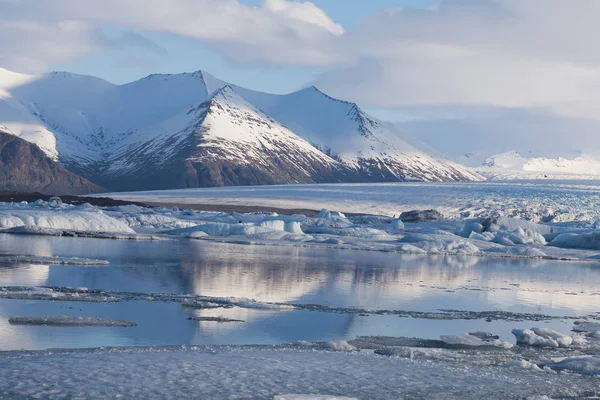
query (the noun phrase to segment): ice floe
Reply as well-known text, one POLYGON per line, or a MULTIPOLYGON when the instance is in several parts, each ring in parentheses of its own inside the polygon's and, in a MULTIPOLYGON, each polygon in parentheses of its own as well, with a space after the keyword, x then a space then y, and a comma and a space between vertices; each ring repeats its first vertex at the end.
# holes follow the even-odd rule
POLYGON ((236 319, 232 319, 221 316, 217 317, 204 317, 200 316, 202 317, 189 317, 188 320, 202 322, 213 322, 222 323, 245 322, 242 320, 236 319))
POLYGON ((28 316, 24 317, 10 317, 8 322, 12 325, 30 325, 47 326, 70 327, 134 327, 138 324, 129 321, 106 319, 104 318, 88 317, 58 316, 42 317, 35 317, 28 316))

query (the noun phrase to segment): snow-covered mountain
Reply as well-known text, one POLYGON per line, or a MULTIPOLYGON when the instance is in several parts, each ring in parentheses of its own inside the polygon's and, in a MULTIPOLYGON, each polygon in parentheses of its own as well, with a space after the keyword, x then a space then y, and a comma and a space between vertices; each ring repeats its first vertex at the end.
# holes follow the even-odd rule
POLYGON ((0 190, 9 191, 30 192, 34 191, 46 194, 71 194, 75 195, 102 191, 102 189, 85 179, 70 172, 58 163, 46 155, 38 146, 7 132, 6 128, 0 125, 0 190))
POLYGON ((528 158, 522 156, 518 151, 510 151, 505 153, 500 154, 490 157, 484 161, 482 165, 476 168, 479 173, 491 179, 504 180, 529 179, 554 178, 558 179, 600 179, 600 157, 591 155, 581 155, 572 159, 561 157, 555 158, 533 157, 528 158))
POLYGON ((0 69, 0 123, 11 133, 39 146, 47 155, 75 173, 111 190, 159 189, 210 186, 288 183, 394 181, 415 180, 438 181, 483 179, 477 173, 427 149, 419 142, 402 134, 393 126, 369 116, 355 104, 333 99, 313 87, 287 95, 273 95, 253 91, 223 82, 201 71, 174 75, 153 75, 125 85, 115 85, 94 77, 59 72, 42 75, 24 75, 0 69))

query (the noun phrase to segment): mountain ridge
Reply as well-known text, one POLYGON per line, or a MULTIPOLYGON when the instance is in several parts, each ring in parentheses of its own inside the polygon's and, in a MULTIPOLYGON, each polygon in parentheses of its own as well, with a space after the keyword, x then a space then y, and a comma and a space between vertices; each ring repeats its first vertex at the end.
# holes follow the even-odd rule
MULTIPOLYGON (((314 86, 285 95, 274 95, 255 91, 224 82, 201 70, 182 74, 152 74, 139 80, 122 85, 116 85, 95 77, 60 72, 34 76, 0 71, 0 124, 6 124, 15 135, 37 145, 49 156, 70 170, 111 190, 128 190, 126 182, 147 182, 138 189, 156 189, 147 175, 157 175, 152 169, 157 165, 172 170, 172 188, 184 185, 211 185, 332 182, 379 182, 413 180, 482 180, 478 174, 444 157, 420 149, 412 144, 417 141, 398 132, 389 124, 370 116, 356 104, 332 98, 314 86), (218 103, 228 112, 219 114, 227 127, 217 130, 223 159, 236 168, 242 178, 234 179, 230 168, 221 163, 217 168, 212 158, 210 179, 187 179, 183 170, 191 171, 190 161, 182 155, 204 145, 190 137, 199 127, 192 110, 223 93, 225 97, 218 103), (237 151, 235 159, 225 155, 228 146, 234 149, 243 147, 246 135, 253 136, 251 129, 262 129, 262 141, 268 142, 266 134, 285 137, 293 149, 294 161, 284 153, 287 146, 278 141, 279 153, 275 154, 266 146, 253 146, 254 160, 279 158, 286 163, 266 162, 273 171, 258 173, 258 166, 240 170, 245 155, 237 151), (230 123, 241 109, 256 109, 243 115, 248 119, 230 123), (298 170, 313 171, 301 177, 298 170), (165 165, 164 159, 179 165, 165 165), (240 98, 246 104, 239 108, 240 98)), ((203 126, 206 135, 217 123, 213 121, 209 127, 203 126)), ((206 159, 196 158, 196 164, 206 159)))

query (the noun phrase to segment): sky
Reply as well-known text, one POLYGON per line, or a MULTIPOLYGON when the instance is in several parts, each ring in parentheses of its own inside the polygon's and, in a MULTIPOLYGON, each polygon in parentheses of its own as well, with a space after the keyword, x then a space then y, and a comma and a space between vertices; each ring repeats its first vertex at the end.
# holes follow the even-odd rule
POLYGON ((97 76, 121 85, 153 73, 177 73, 202 69, 226 81, 257 90, 285 94, 311 84, 332 96, 356 102, 378 117, 396 122, 402 129, 457 159, 467 151, 485 155, 511 150, 538 156, 569 156, 600 151, 600 64, 600 49, 595 42, 599 32, 600 0, 312 0, 107 0, 0 0, 0 67, 20 72, 34 73, 61 70, 97 76))
MULTIPOLYGON (((97 54, 52 64, 46 70, 64 70, 101 77, 114 83, 126 83, 154 73, 174 73, 195 71, 201 69, 213 74, 223 80, 253 89, 275 93, 288 93, 304 86, 312 81, 315 75, 324 71, 322 67, 307 66, 295 67, 289 64, 282 68, 278 65, 251 65, 228 62, 220 54, 195 40, 173 34, 147 31, 139 32, 165 51, 154 52, 141 49, 134 49, 130 46, 120 49, 113 49, 97 54)), ((314 4, 324 11, 337 23, 345 29, 356 27, 365 15, 370 15, 382 9, 402 7, 427 8, 437 4, 437 0, 312 0, 314 4)), ((118 38, 122 33, 124 28, 108 24, 100 27, 109 37, 118 38)), ((262 0, 240 0, 241 4, 260 8, 262 0)))

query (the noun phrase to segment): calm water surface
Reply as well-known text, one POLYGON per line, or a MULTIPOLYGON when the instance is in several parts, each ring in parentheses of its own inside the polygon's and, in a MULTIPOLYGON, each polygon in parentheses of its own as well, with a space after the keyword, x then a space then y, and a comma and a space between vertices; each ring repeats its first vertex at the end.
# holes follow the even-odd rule
MULTIPOLYGON (((6 235, 0 235, 0 253, 108 259, 110 266, 71 266, 0 264, 0 286, 63 286, 147 293, 180 293, 213 296, 245 297, 261 301, 391 310, 434 311, 441 309, 480 311, 498 310, 559 316, 584 316, 600 311, 600 264, 534 260, 457 257, 411 256, 387 253, 287 247, 249 246, 187 240, 143 241, 127 241, 6 235)), ((520 321, 516 322, 475 320, 437 320, 321 312, 236 309, 198 310, 184 309, 179 303, 137 301, 105 304, 19 300, 0 300, 0 350, 124 346, 215 344, 259 344, 351 339, 362 335, 411 336, 430 338, 476 330, 485 330, 501 335, 504 340, 512 339, 510 330, 516 327, 529 328, 540 324, 568 332, 573 324, 571 320, 556 319, 549 322, 520 321), (9 325, 8 318, 12 316, 55 316, 59 315, 98 317, 127 320, 139 324, 134 328, 74 328, 9 325), (222 316, 246 321, 241 323, 190 322, 189 316, 222 316)))

